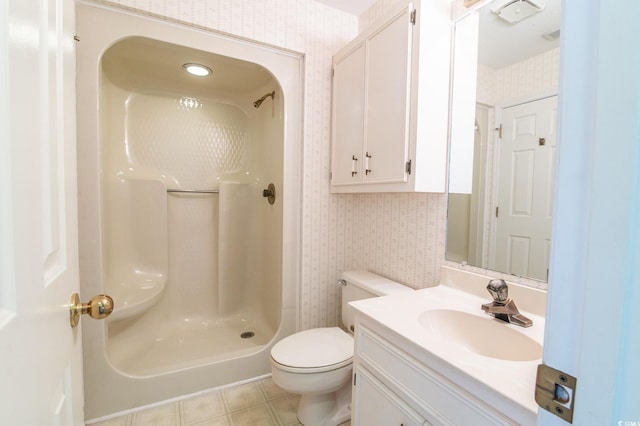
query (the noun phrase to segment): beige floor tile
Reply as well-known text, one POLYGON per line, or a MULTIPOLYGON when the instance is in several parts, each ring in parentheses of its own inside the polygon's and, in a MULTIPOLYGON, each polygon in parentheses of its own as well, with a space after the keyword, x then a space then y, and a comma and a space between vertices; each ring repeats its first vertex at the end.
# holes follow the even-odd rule
POLYGON ((213 419, 205 420, 205 421, 194 424, 191 426, 232 426, 231 420, 226 416, 222 416, 224 417, 220 417, 213 419))
POLYGON ((227 410, 231 413, 237 411, 246 409, 266 402, 265 398, 260 388, 256 382, 249 383, 222 390, 227 410))
POLYGON ((94 423, 90 426, 130 426, 131 422, 132 416, 123 416, 101 422, 95 423, 94 423))
POLYGON ((296 414, 300 396, 291 394, 282 398, 270 401, 269 404, 271 405, 272 409, 279 421, 283 425, 295 425, 299 424, 296 414))
POLYGON ((131 426, 175 426, 181 424, 178 403, 171 403, 169 404, 149 409, 133 414, 131 426))
POLYGON ((244 410, 233 413, 229 415, 233 426, 278 426, 279 424, 266 403, 244 410))
MULTIPOLYGON (((91 425, 100 426, 253 426, 302 426, 298 421, 296 413, 300 396, 286 392, 280 388, 269 378, 257 382, 253 382, 201 395, 175 403, 171 403, 91 425)), ((351 426, 351 422, 346 422, 339 426, 351 426)))
POLYGON ((258 382, 268 400, 277 399, 290 394, 276 385, 271 378, 267 378, 258 382))
POLYGON ((184 425, 188 425, 197 424, 205 420, 212 421, 225 415, 226 411, 221 391, 207 394, 188 399, 180 402, 181 417, 184 425))

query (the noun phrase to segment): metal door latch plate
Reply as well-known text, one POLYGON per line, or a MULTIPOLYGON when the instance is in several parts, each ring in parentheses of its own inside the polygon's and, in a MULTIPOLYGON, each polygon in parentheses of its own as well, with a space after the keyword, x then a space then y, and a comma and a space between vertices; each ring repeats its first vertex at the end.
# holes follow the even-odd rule
POLYGON ((535 398, 538 405, 544 409, 554 414, 572 424, 577 378, 545 365, 538 365, 536 381, 535 398))

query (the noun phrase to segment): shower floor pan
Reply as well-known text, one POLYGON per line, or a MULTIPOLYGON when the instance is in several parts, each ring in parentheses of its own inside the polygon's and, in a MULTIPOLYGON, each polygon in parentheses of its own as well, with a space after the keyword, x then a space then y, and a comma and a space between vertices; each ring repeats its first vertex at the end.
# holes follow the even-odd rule
POLYGON ((110 326, 107 348, 107 355, 112 365, 125 374, 140 377, 147 377, 217 362, 257 352, 272 339, 276 332, 267 325, 267 320, 262 318, 249 318, 245 316, 237 316, 223 321, 219 319, 187 319, 168 322, 145 333, 141 333, 138 327, 127 327, 117 323, 110 326))

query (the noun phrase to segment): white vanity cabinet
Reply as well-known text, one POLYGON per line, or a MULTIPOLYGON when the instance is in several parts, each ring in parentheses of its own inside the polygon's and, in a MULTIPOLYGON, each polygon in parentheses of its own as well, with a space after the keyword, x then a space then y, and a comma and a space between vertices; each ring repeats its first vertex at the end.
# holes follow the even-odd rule
POLYGON ((490 425, 515 425, 528 423, 514 420, 471 393, 458 383, 449 379, 449 371, 435 359, 430 359, 425 362, 424 354, 419 351, 414 351, 411 346, 383 326, 368 318, 356 314, 352 415, 353 426, 382 425, 462 425, 471 424, 475 426, 490 425))
POLYGON ((364 367, 359 366, 354 369, 355 378, 357 376, 357 386, 355 386, 353 396, 355 401, 359 401, 353 406, 352 415, 352 422, 355 424, 368 425, 375 425, 420 426, 429 424, 424 418, 378 380, 364 367))
POLYGON ((416 1, 396 5, 374 24, 336 54, 333 63, 332 149, 331 192, 444 192, 446 175, 451 25, 449 9, 451 4, 446 0, 416 1))

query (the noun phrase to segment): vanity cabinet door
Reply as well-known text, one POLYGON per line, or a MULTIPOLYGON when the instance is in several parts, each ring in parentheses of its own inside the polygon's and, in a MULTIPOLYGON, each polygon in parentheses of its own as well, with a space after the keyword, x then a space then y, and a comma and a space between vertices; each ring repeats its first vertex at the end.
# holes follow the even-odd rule
POLYGON ((357 426, 377 425, 402 426, 413 426, 430 425, 427 421, 372 375, 365 369, 357 365, 354 369, 355 379, 356 383, 353 389, 353 400, 352 425, 357 426))

